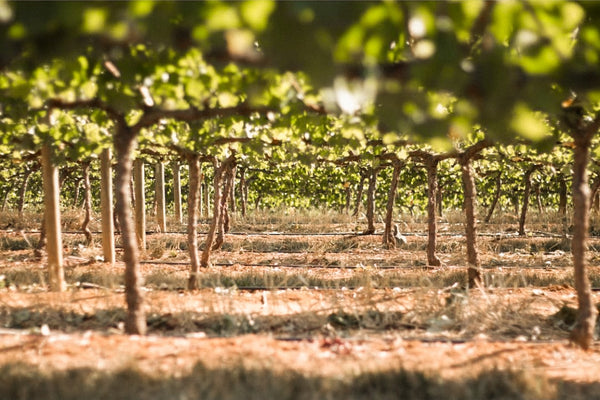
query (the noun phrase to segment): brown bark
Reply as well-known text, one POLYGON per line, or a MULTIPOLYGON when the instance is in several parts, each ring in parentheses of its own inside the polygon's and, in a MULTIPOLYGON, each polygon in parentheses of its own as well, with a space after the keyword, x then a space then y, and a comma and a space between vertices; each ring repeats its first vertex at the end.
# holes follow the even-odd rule
POLYGON ((198 289, 198 278, 200 263, 198 249, 197 217, 200 194, 198 189, 200 177, 200 165, 198 156, 193 155, 188 158, 190 180, 189 184, 188 205, 187 237, 188 241, 188 249, 190 256, 191 270, 188 282, 188 290, 194 290, 198 289))
POLYGON ((40 234, 38 242, 35 248, 33 253, 35 258, 42 258, 43 256, 46 245, 47 240, 46 239, 46 222, 45 224, 46 217, 45 213, 46 215, 45 208, 42 215, 42 221, 40 229, 40 234))
POLYGON ((63 187, 65 181, 69 178, 70 172, 71 171, 65 170, 64 173, 60 174, 59 172, 58 183, 58 185, 59 189, 63 187))
POLYGON ((102 244, 104 261, 113 265, 116 259, 115 252, 114 233, 115 229, 114 220, 113 191, 112 179, 111 150, 106 148, 101 155, 101 206, 102 244))
POLYGON ((138 158, 134 163, 134 170, 133 177, 134 175, 135 199, 135 229, 138 246, 141 250, 146 250, 146 222, 145 199, 145 180, 144 161, 138 158))
POLYGON ((79 201, 80 191, 82 183, 82 179, 78 179, 75 185, 74 191, 75 195, 73 203, 73 206, 76 207, 79 205, 79 201))
POLYGON ((433 266, 441 266, 441 260, 436 255, 437 228, 436 211, 436 197, 438 180, 437 179, 437 169, 439 161, 434 157, 428 157, 426 160, 426 164, 428 187, 428 202, 427 206, 428 220, 428 236, 427 255, 428 265, 433 266))
POLYGON ((262 195, 259 193, 256 198, 254 204, 254 208, 257 212, 259 210, 260 204, 262 200, 262 195))
POLYGON ((372 167, 369 174, 369 182, 367 194, 367 209, 366 213, 367 221, 367 229, 362 233, 366 235, 375 233, 375 226, 374 222, 375 214, 375 198, 377 179, 378 173, 378 169, 372 167))
POLYGON ((568 233, 568 228, 567 205, 567 185, 564 177, 561 177, 559 183, 559 209, 558 211, 560 215, 562 223, 563 235, 566 241, 568 233))
POLYGON ((384 227, 383 244, 389 249, 394 249, 396 246, 396 237, 393 231, 393 213, 398 187, 398 182, 402 165, 399 161, 393 161, 393 173, 390 186, 386 208, 385 229, 384 227))
POLYGON ((559 204, 558 211, 561 216, 566 219, 567 211, 567 185, 565 179, 561 177, 559 183, 559 204))
POLYGON ((531 176, 534 171, 539 167, 537 166, 531 166, 525 173, 523 178, 525 185, 523 197, 523 201, 521 211, 519 222, 519 228, 518 232, 520 236, 525 236, 525 225, 529 202, 531 190, 531 176))
MULTIPOLYGON (((227 205, 230 196, 223 195, 221 199, 219 218, 217 222, 217 234, 212 250, 216 250, 221 248, 224 241, 225 233, 229 232, 230 223, 227 205)), ((235 167, 232 163, 228 163, 225 167, 223 181, 223 193, 225 194, 230 193, 234 178, 235 178, 235 167)))
MULTIPOLYGON (((136 197, 135 192, 135 187, 136 187, 134 179, 135 171, 134 172, 130 180, 130 197, 131 207, 132 205, 133 209, 137 209, 136 197)), ((134 169, 135 167, 135 161, 134 163, 134 169)))
MULTIPOLYGON (((131 191, 130 185, 132 172, 133 154, 136 144, 136 134, 122 121, 117 127, 117 132, 114 139, 116 158, 116 165, 115 188, 116 210, 120 225, 123 249, 123 261, 125 265, 125 294, 127 306, 127 314, 125 322, 125 332, 129 334, 146 334, 146 322, 143 304, 144 300, 142 289, 143 280, 141 274, 139 263, 139 254, 138 243, 130 205, 131 191)), ((143 197, 136 196, 136 201, 142 210, 144 202, 143 197)), ((140 190, 143 194, 143 184, 140 190)))
POLYGON ((1 207, 0 208, 1 211, 5 211, 6 207, 7 207, 9 195, 12 191, 14 187, 14 184, 11 184, 8 188, 4 193, 4 194, 1 207))
MULTIPOLYGON (((224 234, 228 233, 230 230, 230 225, 231 221, 229 215, 228 209, 225 206, 223 214, 223 222, 222 226, 223 228, 222 230, 224 234)), ((220 248, 223 242, 224 236, 225 235, 223 235, 221 243, 218 248, 220 248)))
POLYGON ((590 192, 587 177, 587 167, 589 160, 589 151, 591 139, 597 128, 592 131, 584 132, 575 132, 574 137, 575 141, 573 175, 573 206, 574 204, 572 252, 574 267, 574 278, 578 301, 578 315, 576 323, 570 337, 572 341, 585 349, 589 348, 593 342, 597 311, 593 301, 591 286, 587 275, 585 257, 589 225, 589 214, 590 192))
POLYGON ((480 263, 477 248, 476 221, 475 213, 476 207, 476 189, 471 166, 470 159, 461 157, 460 161, 464 191, 464 205, 466 220, 465 230, 466 234, 467 260, 469 265, 468 270, 468 287, 472 288, 483 284, 480 269, 480 263))
POLYGON ((206 187, 205 189, 204 175, 202 172, 202 165, 200 165, 199 169, 200 167, 198 182, 198 216, 200 217, 204 217, 205 212, 206 204, 204 197, 205 197, 205 193, 206 187))
POLYGON ((499 200, 501 192, 502 181, 501 177, 502 173, 499 171, 496 176, 495 179, 495 185, 494 196, 487 215, 486 214, 485 221, 487 223, 489 223, 492 217, 499 200))
POLYGON ((240 198, 240 209, 242 217, 245 217, 247 212, 247 183, 245 177, 245 172, 246 172, 245 168, 241 168, 239 169, 240 173, 240 180, 239 184, 240 198))
POLYGON ((352 215, 357 217, 359 213, 363 195, 364 187, 364 183, 368 175, 366 171, 361 170, 360 175, 360 179, 358 184, 355 205, 355 207, 352 215))
POLYGON ((156 213, 157 222, 159 231, 163 233, 167 231, 166 216, 166 204, 165 193, 164 170, 164 164, 162 161, 158 161, 155 167, 155 191, 156 213))
POLYGON ((204 207, 201 214, 204 218, 208 218, 209 217, 210 209, 210 203, 209 188, 206 182, 204 182, 205 178, 206 177, 201 177, 202 182, 201 186, 202 196, 204 207))
POLYGON ((64 278, 62 241, 60 219, 59 194, 58 170, 53 163, 53 150, 50 144, 47 143, 42 146, 42 161, 43 177, 44 199, 44 224, 46 232, 47 242, 46 248, 48 257, 49 286, 51 291, 63 291, 67 288, 64 278))
POLYGON ((438 214, 440 218, 443 216, 443 191, 441 187, 440 188, 439 179, 438 181, 438 187, 436 193, 436 203, 438 211, 438 214))
POLYGON ((348 184, 349 185, 345 187, 345 198, 344 213, 347 215, 349 215, 349 211, 351 203, 351 199, 352 191, 350 185, 348 184))
POLYGON ((174 161, 172 166, 173 178, 174 207, 175 219, 179 225, 182 223, 182 210, 181 189, 180 166, 179 161, 174 161))
POLYGON ((600 187, 600 175, 598 175, 594 181, 592 183, 590 187, 590 210, 594 209, 597 211, 598 206, 598 202, 596 201, 598 198, 598 194, 600 187))
POLYGON ((539 185, 536 185, 535 187, 536 201, 538 209, 538 211, 541 215, 544 212, 542 203, 541 198, 541 189, 539 185))
POLYGON ((232 170, 231 172, 232 176, 230 184, 229 193, 229 200, 228 200, 230 208, 233 213, 235 213, 237 208, 236 202, 235 189, 236 185, 235 184, 235 180, 237 168, 234 164, 231 168, 232 170))
POLYGON ((83 232, 86 239, 86 245, 90 247, 93 243, 93 236, 91 230, 89 229, 89 225, 91 221, 92 203, 92 197, 90 179, 89 172, 90 166, 90 162, 85 162, 82 166, 83 179, 84 189, 84 219, 81 228, 83 232))
POLYGON ((219 222, 221 211, 221 185, 224 169, 226 166, 225 162, 220 165, 216 159, 214 165, 214 176, 213 180, 214 192, 214 196, 213 217, 210 225, 205 242, 205 246, 201 256, 200 265, 203 269, 211 266, 210 261, 210 255, 216 232, 218 222, 219 222))
POLYGON ((27 190, 29 179, 31 175, 34 170, 30 168, 27 168, 24 173, 18 193, 17 206, 17 210, 21 218, 24 210, 25 200, 25 195, 27 190))

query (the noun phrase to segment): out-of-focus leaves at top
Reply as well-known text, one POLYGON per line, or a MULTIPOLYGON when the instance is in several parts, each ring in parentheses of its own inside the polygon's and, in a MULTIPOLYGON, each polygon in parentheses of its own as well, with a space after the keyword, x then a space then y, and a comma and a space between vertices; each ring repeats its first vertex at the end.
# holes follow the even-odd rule
MULTIPOLYGON (((509 143, 518 137, 550 144, 550 120, 561 112, 560 103, 573 91, 588 112, 597 109, 600 98, 600 73, 597 67, 600 57, 600 6, 594 2, 505 0, 379 2, 357 1, 344 2, 247 0, 238 2, 216 1, 196 2, 184 1, 76 2, 12 1, 0 0, 0 32, 6 40, 0 41, 0 66, 18 65, 37 74, 34 81, 5 90, 27 92, 29 105, 34 106, 47 96, 59 96, 64 99, 103 96, 119 109, 131 108, 136 94, 149 106, 153 104, 175 109, 183 105, 227 107, 245 102, 260 104, 270 100, 259 75, 243 77, 245 65, 274 67, 279 71, 301 71, 320 92, 327 108, 350 116, 376 118, 387 134, 386 142, 392 143, 394 133, 445 145, 468 135, 476 126, 492 138, 509 143), (76 67, 84 71, 62 88, 44 86, 41 81, 61 78, 38 68, 40 63, 62 58, 69 75, 76 67), (121 77, 107 73, 96 81, 85 79, 85 68, 68 63, 82 55, 98 66, 97 60, 108 59, 117 67, 121 77), (189 76, 165 65, 158 72, 154 67, 170 57, 178 62, 196 63, 189 76), (197 50, 200 61, 182 61, 172 54, 188 53, 197 50), (224 67, 218 71, 203 65, 205 59, 224 67), (82 87, 73 87, 78 78, 82 87)), ((302 94, 286 89, 290 99, 278 103, 286 113, 294 111, 294 97, 302 94)))

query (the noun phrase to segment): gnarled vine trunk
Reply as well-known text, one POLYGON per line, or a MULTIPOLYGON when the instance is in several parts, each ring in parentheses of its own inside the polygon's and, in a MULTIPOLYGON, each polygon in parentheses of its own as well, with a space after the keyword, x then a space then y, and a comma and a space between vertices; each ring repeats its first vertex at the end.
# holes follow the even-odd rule
POLYGON ((73 206, 76 207, 78 207, 79 203, 79 199, 80 191, 82 183, 82 179, 78 179, 75 185, 74 194, 73 206))
POLYGON ((240 209, 242 217, 245 217, 247 212, 247 191, 248 189, 246 180, 245 176, 246 170, 245 168, 241 168, 239 169, 240 173, 240 180, 239 184, 240 200, 240 209))
POLYGON ((204 218, 208 218, 209 217, 210 209, 210 194, 209 185, 205 182, 206 178, 204 174, 201 173, 201 175, 200 179, 202 183, 201 184, 203 192, 203 198, 204 208, 202 214, 204 218))
POLYGON ((525 173, 523 179, 525 185, 523 197, 523 202, 519 222, 519 226, 518 233, 521 237, 525 235, 525 225, 528 208, 531 190, 531 176, 534 171, 539 167, 537 166, 531 166, 525 173))
POLYGON ((428 157, 425 164, 427 172, 428 192, 427 190, 428 198, 427 208, 428 220, 428 234, 427 255, 428 265, 433 266, 441 266, 441 260, 436 255, 437 228, 436 211, 436 197, 438 181, 437 178, 437 169, 439 161, 433 157, 428 157))
POLYGON ((349 216, 349 212, 351 203, 351 197, 352 191, 350 185, 348 184, 345 188, 345 198, 344 213, 349 216))
POLYGON ((13 190, 15 185, 13 183, 4 191, 3 196, 2 205, 1 203, 0 209, 1 211, 5 211, 8 203, 9 195, 12 191, 13 190))
POLYGON ((440 183, 440 179, 438 177, 438 185, 436 193, 436 203, 438 215, 441 219, 443 216, 443 190, 441 187, 440 183))
POLYGON ((164 174, 164 161, 158 161, 155 167, 155 187, 156 219, 159 231, 164 234, 167 230, 166 213, 165 183, 164 174))
POLYGON ((203 268, 210 267, 210 255, 221 213, 221 195, 222 197, 221 185, 224 169, 227 165, 227 161, 219 164, 218 160, 214 160, 214 175, 213 179, 214 197, 213 216, 209 228, 205 242, 205 246, 201 256, 200 265, 203 268))
POLYGON ((194 290, 198 289, 198 278, 200 263, 198 248, 197 217, 199 200, 201 196, 199 191, 200 171, 199 156, 193 155, 188 157, 189 171, 189 181, 188 208, 187 235, 188 249, 190 256, 191 270, 188 282, 188 290, 194 290))
POLYGON ((559 181, 559 200, 558 213, 564 218, 566 218, 567 214, 567 184, 564 178, 561 177, 559 181))
POLYGON ((86 245, 90 247, 93 243, 93 236, 91 230, 89 229, 89 225, 91 221, 92 205, 92 197, 90 179, 89 172, 90 166, 90 162, 84 162, 82 166, 83 181, 84 189, 84 219, 81 228, 83 232, 86 239, 86 245))
MULTIPOLYGON (((136 134, 123 122, 117 126, 117 133, 114 139, 116 158, 115 193, 116 205, 116 213, 120 223, 123 251, 123 261, 125 265, 125 294, 127 306, 127 314, 125 322, 125 331, 129 334, 146 334, 146 321, 143 305, 144 299, 142 289, 143 280, 140 272, 138 243, 136 237, 136 232, 132 218, 132 212, 130 204, 131 192, 130 184, 132 172, 133 154, 136 144, 136 134)), ((136 205, 144 204, 143 197, 138 197, 136 192, 136 205)))
POLYGON ((539 213, 542 214, 544 210, 543 207, 541 197, 541 189, 539 184, 536 184, 534 188, 534 190, 536 197, 536 202, 538 210, 539 213))
POLYGON ((230 208, 233 213, 235 213, 237 209, 235 191, 235 180, 237 169, 238 168, 234 165, 230 167, 232 170, 231 172, 232 176, 228 193, 229 193, 229 200, 228 200, 230 208))
MULTIPOLYGON (((230 199, 230 196, 223 195, 221 199, 219 218, 217 224, 217 234, 212 250, 216 250, 221 248, 224 242, 225 233, 229 232, 230 226, 230 222, 227 204, 230 199)), ((230 193, 235 177, 235 165, 231 161, 225 168, 223 181, 223 193, 225 194, 230 193)))
POLYGON ((402 165, 399 161, 393 161, 393 172, 388 195, 388 199, 386 207, 386 212, 385 225, 383 239, 383 243, 388 249, 392 249, 396 247, 396 238, 392 228, 393 224, 393 213, 398 187, 398 182, 402 165))
POLYGON ((476 209, 476 189, 469 158, 461 158, 460 161, 464 191, 464 207, 466 219, 466 225, 465 230, 466 234, 467 260, 469 265, 467 270, 468 276, 468 287, 472 288, 483 284, 480 269, 480 264, 477 246, 476 223, 475 211, 476 209))
POLYGON ((586 271, 585 255, 589 224, 589 214, 590 190, 587 179, 587 167, 589 159, 589 150, 591 143, 591 138, 595 132, 577 132, 573 135, 575 140, 573 175, 573 206, 574 204, 572 252, 574 267, 574 278, 578 301, 578 314, 576 323, 571 335, 571 340, 586 350, 593 343, 597 311, 593 301, 591 286, 586 271))
POLYGON ((175 219, 178 225, 182 223, 182 210, 181 189, 180 166, 179 161, 174 161, 172 165, 173 179, 173 189, 174 209, 175 219))
POLYGON ((366 213, 367 221, 367 229, 362 233, 366 235, 375 233, 375 225, 374 221, 375 217, 375 197, 377 181, 378 172, 378 168, 371 168, 369 175, 369 182, 367 196, 367 209, 366 213))
POLYGON ((25 202, 25 195, 27 190, 29 179, 34 170, 35 169, 27 168, 24 173, 18 193, 17 206, 17 210, 21 219, 23 214, 25 202))
POLYGON ((116 257, 114 239, 114 233, 115 229, 114 220, 113 193, 113 185, 111 159, 112 157, 110 149, 104 149, 101 155, 101 195, 102 241, 103 254, 105 262, 113 264, 116 257))
POLYGON ((46 212, 45 207, 42 216, 42 221, 40 229, 40 233, 38 241, 36 245, 33 253, 35 258, 42 258, 44 253, 44 248, 45 250, 47 240, 46 233, 47 232, 46 227, 46 212))
POLYGON ((134 170, 133 172, 135 207, 135 229, 138 246, 142 250, 146 250, 146 221, 145 198, 145 174, 144 161, 140 159, 136 159, 133 166, 134 170))
POLYGON ((359 213, 363 195, 364 187, 364 183, 367 177, 367 172, 361 169, 360 175, 360 179, 357 188, 357 192, 356 196, 355 207, 352 215, 357 217, 359 213))
POLYGON ((495 179, 495 185, 494 196, 487 215, 486 216, 484 222, 489 223, 492 217, 499 200, 501 192, 502 180, 501 175, 503 174, 499 171, 496 176, 495 179))

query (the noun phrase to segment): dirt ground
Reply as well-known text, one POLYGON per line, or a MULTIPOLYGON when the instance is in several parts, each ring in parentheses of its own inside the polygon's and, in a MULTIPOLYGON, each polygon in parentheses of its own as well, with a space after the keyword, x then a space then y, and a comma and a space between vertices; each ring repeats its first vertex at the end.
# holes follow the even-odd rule
MULTIPOLYGON (((43 261, 34 260, 30 249, 10 249, 5 245, 0 255, 0 271, 3 284, 0 295, 0 366, 28 365, 44 374, 88 370, 110 373, 132 369, 154 379, 189 377, 197 368, 233 370, 241 366, 250 370, 266 370, 275 375, 292 373, 311 378, 351 381, 362 375, 401 370, 420 373, 445 381, 463 382, 493 371, 508 371, 522 377, 533 377, 523 398, 566 398, 571 389, 580 394, 580 398, 600 398, 600 344, 585 352, 569 344, 568 333, 576 304, 569 252, 557 238, 484 237, 479 244, 488 288, 466 291, 462 288, 466 258, 461 237, 440 237, 439 248, 444 267, 432 269, 426 267, 423 235, 407 236, 408 244, 396 250, 382 250, 378 237, 229 235, 223 250, 216 252, 203 289, 191 293, 184 290, 188 267, 183 234, 149 238, 149 248, 143 256, 149 335, 144 337, 123 335, 124 297, 122 291, 122 263, 109 266, 94 259, 100 252, 99 245, 85 249, 75 240, 66 240, 65 262, 69 291, 58 294, 45 291, 43 261)), ((592 282, 598 282, 597 252, 590 252, 592 282)), ((5 232, 2 237, 17 241, 22 234, 5 232)), ((495 398, 513 398, 500 388, 495 398)), ((324 393, 316 392, 306 398, 322 398, 324 393)))

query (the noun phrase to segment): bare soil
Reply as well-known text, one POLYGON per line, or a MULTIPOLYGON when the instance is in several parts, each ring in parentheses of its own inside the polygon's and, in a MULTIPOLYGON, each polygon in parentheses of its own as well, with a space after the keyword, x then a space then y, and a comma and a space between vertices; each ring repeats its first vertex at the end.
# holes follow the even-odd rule
MULTIPOLYGON (((64 293, 48 293, 45 287, 44 260, 36 260, 25 239, 35 241, 35 233, 3 232, 0 236, 0 273, 2 277, 0 299, 0 398, 155 398, 396 398, 399 394, 406 398, 600 398, 600 344, 585 352, 569 344, 568 336, 576 305, 568 243, 552 236, 517 238, 503 234, 485 236, 479 241, 487 288, 466 291, 466 257, 463 237, 449 235, 440 237, 438 250, 444 266, 432 270, 425 265, 425 236, 409 235, 407 244, 395 250, 383 250, 380 236, 329 235, 227 235, 224 249, 213 254, 213 267, 206 271, 201 290, 190 292, 184 290, 188 269, 184 235, 151 235, 142 268, 146 281, 146 302, 149 336, 141 337, 123 335, 124 301, 122 282, 123 264, 110 266, 98 261, 100 246, 83 247, 81 235, 65 236, 66 274, 70 289, 64 293)), ((599 256, 591 240, 590 275, 594 286, 600 286, 599 256)))

